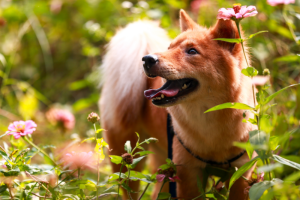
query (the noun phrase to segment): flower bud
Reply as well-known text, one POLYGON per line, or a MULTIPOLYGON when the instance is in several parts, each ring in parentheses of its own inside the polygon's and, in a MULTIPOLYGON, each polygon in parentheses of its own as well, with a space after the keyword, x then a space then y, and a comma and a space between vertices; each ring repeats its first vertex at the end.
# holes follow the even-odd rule
POLYGON ((270 75, 270 73, 269 68, 268 70, 267 68, 263 70, 263 75, 266 76, 270 75))
POLYGON ((158 141, 158 139, 152 137, 148 139, 147 138, 147 143, 150 142, 148 143, 154 142, 152 143, 157 143, 158 141))
POLYGON ((93 124, 99 121, 100 119, 100 117, 98 116, 99 115, 93 112, 89 114, 87 118, 89 122, 93 123, 93 124))
POLYGON ((132 164, 133 162, 133 156, 131 154, 127 153, 123 154, 122 157, 123 161, 127 164, 132 164))

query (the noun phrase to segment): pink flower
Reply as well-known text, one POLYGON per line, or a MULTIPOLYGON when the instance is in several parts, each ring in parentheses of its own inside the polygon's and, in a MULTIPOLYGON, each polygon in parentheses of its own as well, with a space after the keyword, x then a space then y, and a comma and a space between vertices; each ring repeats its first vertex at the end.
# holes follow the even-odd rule
POLYGON ((241 8, 240 4, 234 4, 233 8, 226 8, 228 9, 223 8, 219 9, 217 18, 220 19, 228 20, 233 19, 231 20, 241 19, 249 17, 254 16, 258 13, 255 6, 251 6, 247 7, 248 6, 242 6, 241 8))
POLYGON ((295 3, 295 0, 267 0, 268 4, 272 6, 278 6, 276 5, 286 4, 295 3))
POLYGON ((265 85, 270 78, 269 76, 256 76, 252 78, 252 84, 256 86, 261 86, 265 85))
POLYGON ((37 126, 36 123, 31 120, 27 120, 29 121, 16 121, 10 124, 6 133, 8 135, 13 135, 15 139, 17 139, 21 137, 26 135, 31 134, 35 131, 37 126))
MULTIPOLYGON (((157 181, 159 182, 163 182, 166 177, 166 175, 162 174, 158 174, 156 177, 157 181)), ((175 177, 168 177, 170 181, 171 182, 175 182, 180 180, 178 176, 173 176, 175 177)))
POLYGON ((51 122, 55 124, 60 123, 62 123, 63 128, 67 130, 72 130, 74 127, 75 123, 75 119, 74 115, 70 112, 69 111, 55 108, 51 108, 46 114, 47 119, 51 122))
POLYGON ((72 170, 80 168, 84 169, 87 168, 92 168, 92 167, 94 164, 93 152, 92 151, 86 152, 77 152, 73 151, 70 153, 66 153, 63 157, 63 159, 62 159, 65 166, 67 166, 72 170))

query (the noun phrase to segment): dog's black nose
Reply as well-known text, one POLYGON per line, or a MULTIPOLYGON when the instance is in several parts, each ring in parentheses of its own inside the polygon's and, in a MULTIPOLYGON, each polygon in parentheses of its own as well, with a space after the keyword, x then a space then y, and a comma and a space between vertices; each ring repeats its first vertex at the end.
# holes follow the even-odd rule
POLYGON ((142 58, 143 64, 145 70, 148 70, 155 65, 158 61, 158 57, 156 55, 152 55, 150 54, 148 55, 147 55, 142 58))

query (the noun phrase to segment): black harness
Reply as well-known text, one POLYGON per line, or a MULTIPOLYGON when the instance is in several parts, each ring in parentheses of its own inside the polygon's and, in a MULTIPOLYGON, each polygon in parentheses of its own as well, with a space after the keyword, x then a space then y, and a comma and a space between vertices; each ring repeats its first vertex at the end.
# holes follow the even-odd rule
MULTIPOLYGON (((223 167, 226 166, 231 167, 231 163, 243 156, 246 151, 241 152, 240 154, 224 162, 218 162, 210 160, 207 160, 202 158, 197 155, 196 155, 186 146, 185 146, 183 142, 174 131, 172 124, 172 120, 170 114, 168 114, 167 119, 167 128, 168 148, 168 158, 172 160, 173 158, 172 149, 173 143, 173 139, 175 135, 184 148, 195 158, 210 165, 215 166, 223 167)), ((169 182, 169 193, 170 193, 172 197, 176 197, 176 182, 169 182)))

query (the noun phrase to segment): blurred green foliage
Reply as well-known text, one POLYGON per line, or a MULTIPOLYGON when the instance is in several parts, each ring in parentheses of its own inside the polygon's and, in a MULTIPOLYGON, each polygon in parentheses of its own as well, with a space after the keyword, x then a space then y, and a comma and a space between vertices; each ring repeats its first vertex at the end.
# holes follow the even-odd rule
MULTIPOLYGON (((46 119, 45 112, 52 107, 61 107, 71 110, 75 114, 77 123, 74 130, 68 132, 80 134, 71 136, 72 138, 89 136, 90 128, 86 120, 87 113, 98 110, 97 103, 100 93, 99 85, 101 81, 101 75, 98 69, 105 51, 105 46, 120 27, 124 27, 127 23, 140 19, 146 19, 157 20, 173 39, 179 33, 178 12, 181 8, 187 10, 192 18, 196 20, 202 26, 210 27, 215 23, 218 9, 222 7, 231 7, 235 1, 213 0, 184 1, 174 0, 125 1, 116 0, 1 0, 0 5, 0 126, 1 133, 6 131, 9 123, 16 120, 22 120, 33 119, 39 124, 37 134, 41 136, 37 139, 38 143, 45 145, 49 144, 62 145, 70 136, 56 133, 63 132, 50 124, 46 119)), ((284 87, 300 82, 300 1, 286 6, 277 6, 273 7, 267 4, 266 0, 240 0, 241 5, 256 5, 258 12, 258 16, 244 19, 241 25, 246 36, 264 30, 270 31, 259 35, 248 42, 250 49, 252 64, 260 74, 267 68, 271 71, 271 87, 266 91, 270 94, 284 87)), ((272 135, 279 137, 279 148, 274 152, 295 162, 300 163, 300 132, 299 128, 300 110, 300 87, 285 91, 275 99, 277 106, 271 109, 270 116, 271 120, 262 118, 261 128, 272 135)), ((276 177, 283 178, 289 178, 294 171, 291 167, 283 166, 275 169, 276 177)))

